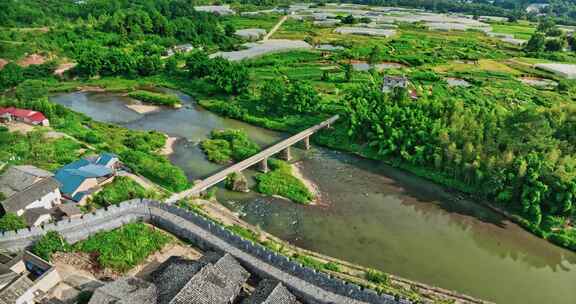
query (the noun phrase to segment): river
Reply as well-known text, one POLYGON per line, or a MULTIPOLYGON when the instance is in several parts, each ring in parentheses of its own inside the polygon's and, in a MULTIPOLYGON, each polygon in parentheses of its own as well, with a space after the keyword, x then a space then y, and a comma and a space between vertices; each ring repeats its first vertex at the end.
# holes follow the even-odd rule
MULTIPOLYGON (((245 220, 283 239, 301 247, 395 274, 402 277, 461 292, 498 303, 545 303, 576 304, 576 254, 555 246, 530 234, 501 216, 482 206, 456 197, 430 182, 377 162, 314 146, 309 152, 294 148, 296 159, 301 162, 303 174, 318 185, 321 192, 321 202, 315 206, 303 206, 280 199, 264 197, 254 193, 242 194, 219 189, 218 197, 226 206, 239 212, 245 220)), ((187 96, 179 94, 185 107, 178 109, 166 109, 143 115, 126 108, 125 104, 133 101, 118 94, 80 92, 52 95, 51 100, 101 121, 115 123, 129 128, 143 130, 157 130, 183 139, 177 141, 170 159, 185 171, 190 180, 198 179, 218 170, 220 166, 208 162, 197 145, 213 128, 243 128, 250 137, 262 146, 275 142, 288 135, 256 127, 237 121, 220 117, 199 107, 187 96)))

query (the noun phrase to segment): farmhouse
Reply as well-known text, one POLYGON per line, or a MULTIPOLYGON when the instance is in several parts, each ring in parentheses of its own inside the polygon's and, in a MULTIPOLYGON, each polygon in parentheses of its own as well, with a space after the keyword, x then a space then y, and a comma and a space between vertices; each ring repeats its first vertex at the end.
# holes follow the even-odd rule
POLYGON ((66 198, 78 203, 83 204, 89 196, 103 185, 112 181, 120 164, 118 157, 110 153, 104 153, 95 158, 84 158, 69 164, 63 167, 56 172, 55 177, 62 185, 60 189, 63 194, 66 198))
POLYGON ((233 303, 240 293, 243 285, 251 275, 231 255, 226 254, 222 256, 215 255, 204 257, 204 260, 194 261, 179 257, 172 256, 151 274, 151 282, 131 277, 121 279, 98 288, 90 300, 89 304, 120 303, 147 303, 170 304, 174 303, 201 304, 205 303, 218 304, 224 304, 233 303))
POLYGON ((40 258, 27 251, 22 254, 14 256, 10 256, 0 253, 0 304, 10 304, 19 303, 23 304, 30 303, 36 303, 43 298, 50 289, 60 282, 60 277, 57 271, 52 265, 40 258))
POLYGON ((193 8, 197 11, 211 13, 220 16, 235 15, 235 11, 229 7, 231 6, 229 5, 207 5, 205 6, 196 6, 193 8))
POLYGON ((387 93, 388 93, 394 90, 394 88, 400 87, 403 88, 407 88, 409 84, 409 80, 404 76, 385 76, 383 80, 382 88, 382 92, 387 93))
POLYGON ((20 121, 29 124, 34 125, 49 126, 49 120, 45 117, 43 113, 36 111, 26 109, 22 109, 11 107, 6 108, 0 108, 0 121, 8 122, 13 121, 20 121))
POLYGON ((1 203, 3 212, 8 213, 13 213, 19 216, 24 216, 29 226, 37 226, 51 219, 50 210, 56 205, 61 204, 61 194, 59 189, 60 183, 52 177, 52 173, 32 166, 11 166, 0 178, 0 191, 5 198, 1 203))
POLYGON ((271 304, 275 303, 292 304, 300 304, 296 297, 290 293, 286 287, 279 282, 271 280, 265 279, 259 284, 257 288, 248 300, 243 304, 271 304))

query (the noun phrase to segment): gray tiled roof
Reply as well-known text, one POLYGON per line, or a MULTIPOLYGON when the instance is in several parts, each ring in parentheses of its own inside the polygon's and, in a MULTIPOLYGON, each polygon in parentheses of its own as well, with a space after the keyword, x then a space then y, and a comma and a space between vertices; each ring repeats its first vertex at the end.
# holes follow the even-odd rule
POLYGON ((27 277, 27 273, 24 273, 17 279, 7 286, 0 290, 0 304, 14 304, 27 290, 33 286, 33 282, 27 277))
POLYGON ((156 304, 157 298, 157 288, 153 284, 134 277, 126 277, 110 283, 95 290, 94 294, 90 300, 89 304, 156 304))
POLYGON ((12 195, 17 192, 21 191, 29 187, 40 179, 52 176, 52 173, 32 166, 12 166, 5 172, 0 176, 0 192, 2 192, 8 197, 12 195))
POLYGON ((51 213, 51 210, 44 208, 33 208, 29 209, 26 209, 24 215, 25 222, 29 225, 27 226, 33 226, 36 221, 42 216, 51 213))
POLYGON ((229 254, 226 254, 214 264, 208 264, 188 282, 170 303, 173 304, 226 304, 232 302, 238 295, 243 285, 251 275, 229 254))
POLYGON ((269 280, 263 280, 258 286, 250 298, 245 301, 244 304, 300 304, 296 297, 289 292, 280 282, 269 280))
POLYGON ((21 209, 23 209, 29 204, 35 201, 40 199, 49 193, 54 191, 59 188, 60 184, 53 177, 49 177, 41 180, 33 184, 22 191, 15 193, 2 202, 2 206, 6 212, 15 212, 21 209))
POLYGON ((206 264, 206 263, 199 262, 180 257, 172 256, 161 265, 160 268, 155 271, 151 275, 152 281, 158 288, 159 293, 158 296, 158 304, 166 304, 170 302, 194 275, 200 271, 206 264))
POLYGON ((64 203, 66 204, 61 204, 56 206, 57 209, 61 211, 64 215, 69 217, 72 216, 77 215, 81 215, 82 213, 82 211, 73 203, 64 203))

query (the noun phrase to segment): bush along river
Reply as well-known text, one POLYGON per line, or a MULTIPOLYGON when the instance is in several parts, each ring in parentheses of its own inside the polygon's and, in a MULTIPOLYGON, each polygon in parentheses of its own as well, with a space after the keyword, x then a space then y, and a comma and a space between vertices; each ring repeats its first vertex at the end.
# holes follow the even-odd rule
MULTIPOLYGON (((456 197, 435 184, 378 162, 322 148, 315 147, 308 151, 293 149, 296 158, 300 161, 303 174, 317 185, 321 195, 319 203, 313 206, 303 206, 282 199, 261 196, 255 193, 233 193, 220 188, 217 198, 228 207, 240 213, 245 220, 295 245, 365 266, 376 268, 399 276, 499 303, 561 303, 576 304, 576 253, 560 248, 532 235, 498 214, 476 203, 456 197)), ((253 140, 265 147, 288 135, 256 127, 237 121, 220 117, 197 106, 188 96, 175 92, 182 100, 183 107, 179 109, 162 108, 154 112, 140 114, 126 107, 135 101, 118 94, 82 92, 53 95, 50 100, 98 120, 140 130, 157 130, 179 138, 170 157, 171 161, 182 168, 190 180, 202 178, 222 167, 208 162, 197 144, 215 128, 240 128, 245 130, 253 140)), ((256 172, 247 171, 248 177, 256 172)))

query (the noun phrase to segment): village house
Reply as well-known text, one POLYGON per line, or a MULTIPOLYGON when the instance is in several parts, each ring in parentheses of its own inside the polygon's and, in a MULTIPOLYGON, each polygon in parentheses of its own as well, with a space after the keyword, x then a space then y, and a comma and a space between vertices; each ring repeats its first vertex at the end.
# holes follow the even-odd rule
POLYGON ((0 108, 0 122, 6 122, 17 121, 22 122, 33 125, 49 126, 49 121, 42 112, 35 111, 26 109, 22 109, 11 107, 6 108, 0 108))
POLYGON ((84 204, 89 196, 105 184, 113 181, 117 170, 120 165, 119 159, 116 155, 109 153, 104 153, 94 158, 84 158, 64 166, 55 173, 55 178, 62 185, 60 189, 64 197, 77 203, 84 204))
POLYGON ((407 88, 409 84, 409 80, 404 76, 384 76, 382 87, 382 92, 387 93, 391 92, 396 88, 398 87, 403 88, 407 88))
POLYGON ((199 261, 194 261, 179 257, 172 256, 151 274, 151 283, 132 277, 124 278, 108 284, 95 290, 89 304, 132 303, 167 304, 176 303, 199 304, 203 303, 222 304, 234 303, 250 275, 230 254, 218 257, 214 255, 199 261))
POLYGON ((59 189, 60 185, 58 181, 52 177, 52 173, 35 167, 26 165, 24 166, 11 166, 5 173, 0 176, 0 191, 5 198, 1 203, 3 213, 13 213, 19 216, 23 216, 29 226, 37 226, 50 220, 51 218, 51 209, 55 206, 61 204, 61 194, 59 189))
POLYGON ((26 251, 15 256, 9 256, 0 252, 0 304, 31 304, 36 303, 44 298, 49 290, 59 283, 61 279, 55 268, 49 263, 29 252, 26 251))
POLYGON ((184 54, 192 51, 193 49, 194 51, 194 47, 192 44, 189 43, 185 44, 177 45, 167 49, 166 51, 166 55, 168 56, 172 56, 178 53, 184 54))
POLYGON ((408 92, 411 99, 415 99, 419 98, 415 90, 411 89, 408 88, 410 83, 407 77, 405 76, 384 76, 382 87, 382 92, 384 93, 388 93, 393 92, 395 88, 403 88, 408 89, 408 92))

